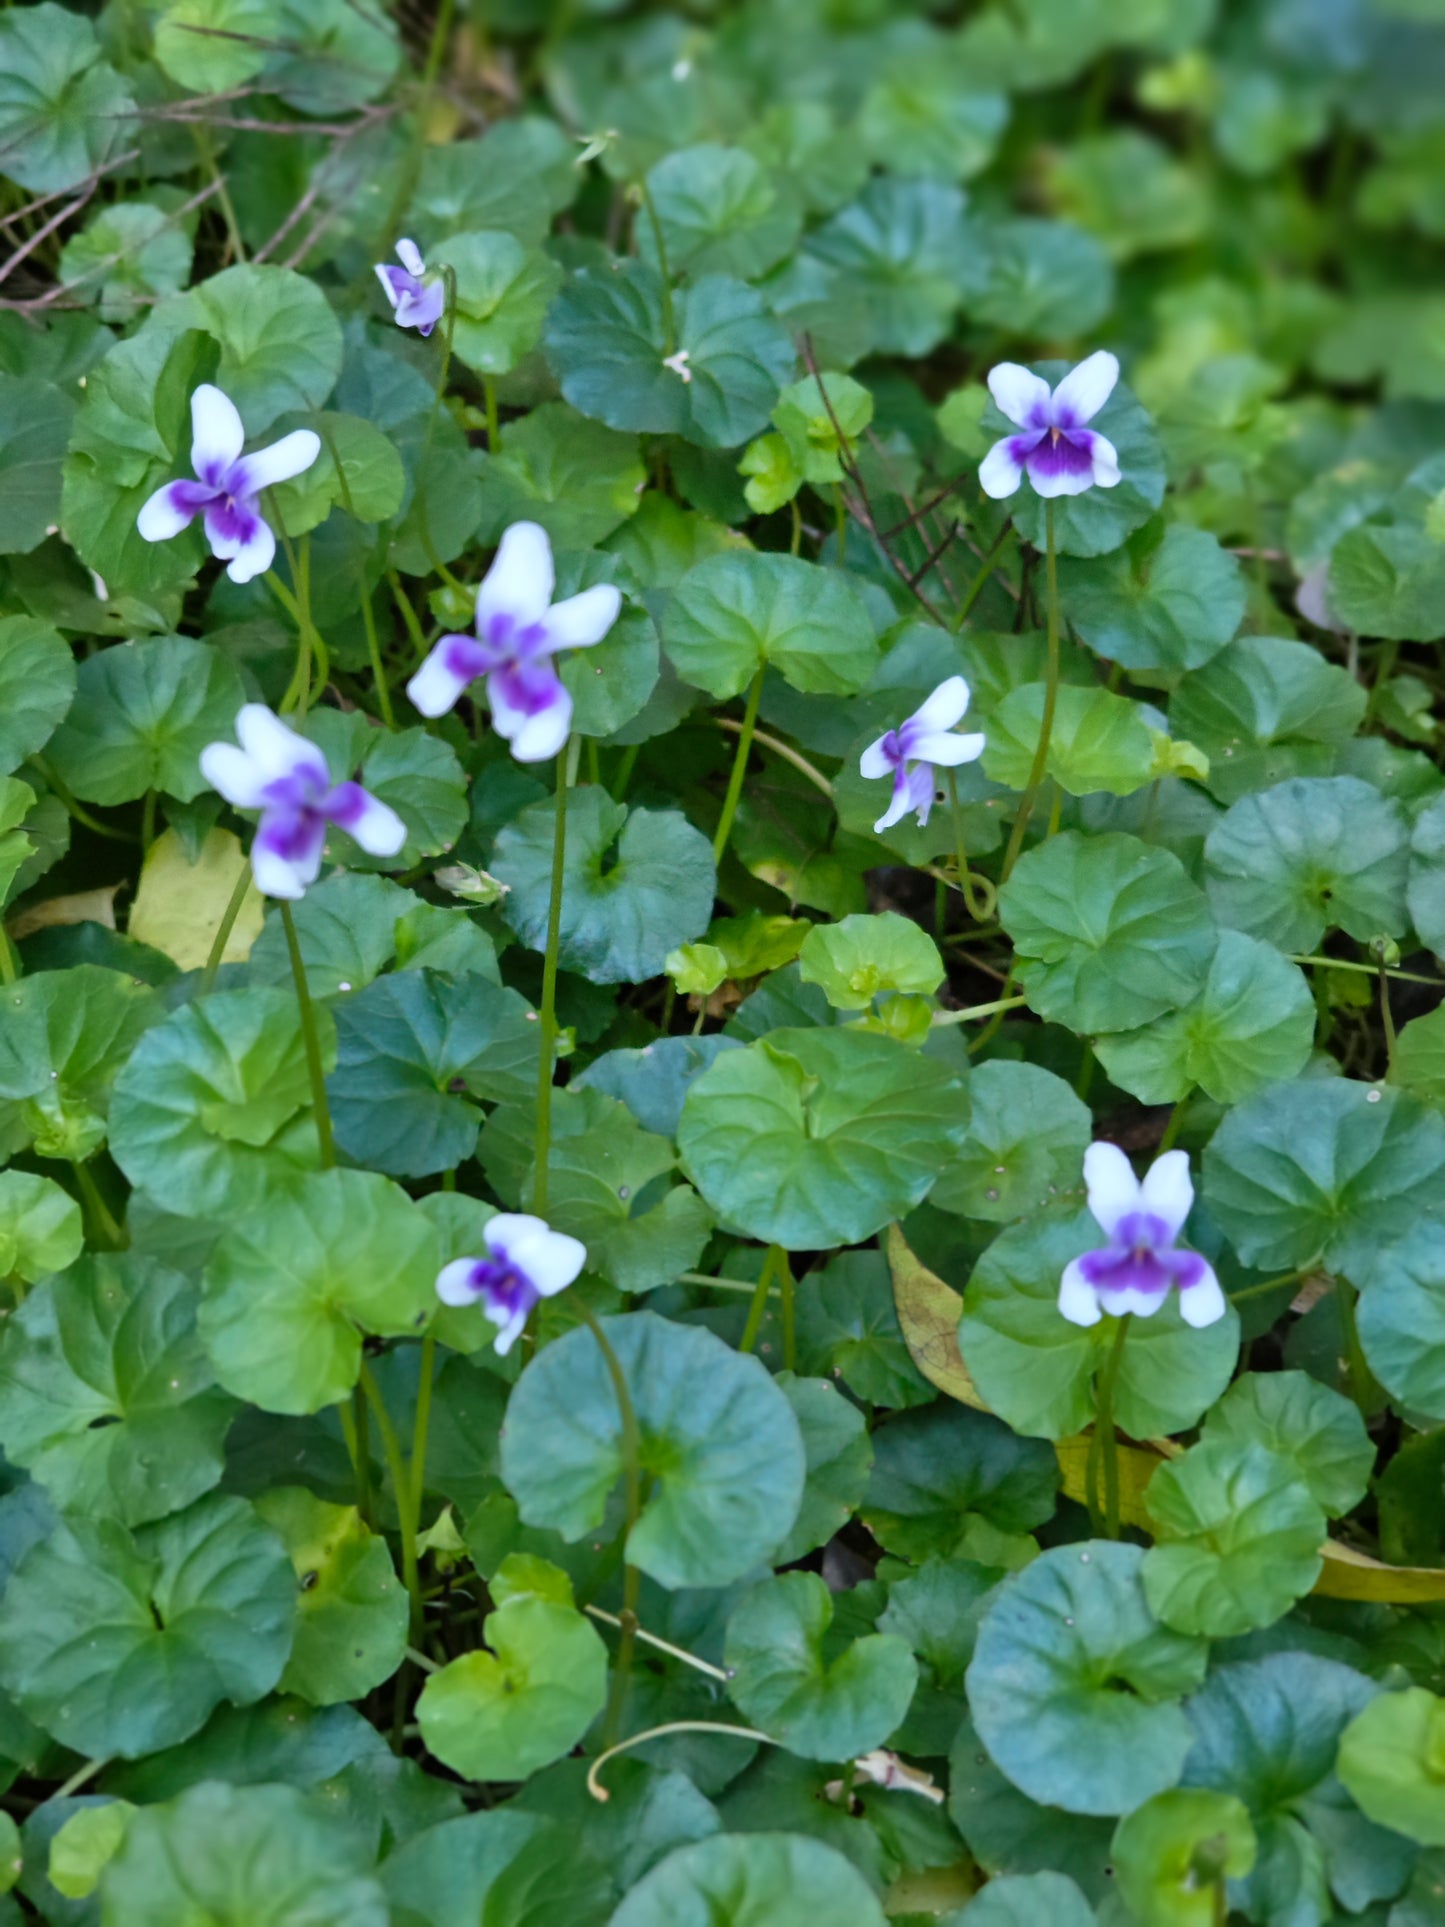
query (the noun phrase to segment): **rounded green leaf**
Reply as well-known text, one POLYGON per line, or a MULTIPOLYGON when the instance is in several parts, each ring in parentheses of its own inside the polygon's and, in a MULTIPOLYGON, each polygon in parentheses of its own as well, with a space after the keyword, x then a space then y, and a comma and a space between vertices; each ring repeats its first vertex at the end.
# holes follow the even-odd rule
POLYGON ((873 623, 858 591, 845 575, 786 555, 752 553, 711 556, 689 571, 668 602, 661 629, 664 651, 681 678, 721 700, 741 693, 764 666, 774 666, 795 689, 807 694, 852 695, 864 687, 877 664, 878 654, 873 623))
POLYGON ((1427 805, 1416 818, 1412 832, 1407 891, 1407 902, 1412 925, 1421 938, 1438 954, 1445 950, 1445 809, 1440 798, 1427 805))
POLYGON ((1078 1814, 1119 1814, 1177 1783, 1190 1748, 1192 1734, 1178 1700, 1204 1678, 1208 1644, 1159 1626, 1148 1607, 1141 1581, 1142 1549, 1126 1544, 1093 1542, 1050 1549, 1007 1583, 981 1624, 967 1679, 969 1701, 981 1740, 1001 1770, 1031 1798, 1078 1814))
POLYGON ((279 0, 168 0, 155 27, 154 44, 157 64, 173 80, 190 92, 223 93, 254 78, 265 66, 280 23, 279 0))
POLYGON ((978 261, 970 266, 966 308, 970 318, 1018 336, 1075 337, 1090 334, 1113 306, 1114 276, 1107 252, 1096 238, 1071 224, 1032 218, 1021 218, 988 224, 979 234, 978 261))
POLYGON ((876 1432, 874 1464, 861 1514, 871 1533, 891 1551, 913 1561, 968 1554, 980 1522, 998 1535, 1023 1536, 1044 1523, 1053 1515, 1059 1481, 1058 1460, 1046 1444, 1018 1436, 990 1415, 948 1401, 895 1417, 876 1432))
POLYGON ((79 1204, 63 1189, 48 1178, 14 1169, 0 1173, 0 1274, 32 1282, 67 1268, 79 1257, 83 1246, 83 1224, 79 1204))
POLYGON ((1081 640, 1096 653, 1151 682, 1201 667, 1228 644, 1244 615, 1245 593, 1238 563, 1207 530, 1158 522, 1147 524, 1111 555, 1088 561, 1065 557, 1059 568, 1060 590, 1069 619, 1081 640))
POLYGON ((277 423, 277 437, 292 426, 308 427, 320 437, 320 452, 311 467, 268 493, 280 528, 293 537, 319 527, 337 506, 360 522, 375 523, 387 520, 400 510, 407 489, 403 461, 391 439, 370 422, 346 413, 303 411, 277 423))
POLYGON ((34 973, 5 988, 0 998, 0 1097, 19 1105, 18 1127, 42 1157, 87 1159, 105 1140, 112 1087, 143 1034, 161 1015, 155 991, 137 980, 100 966, 84 964, 62 970, 34 973))
POLYGON ((473 1650, 428 1676, 416 1710, 427 1749, 464 1779, 521 1781, 568 1753, 578 1744, 607 1700, 608 1651, 594 1624, 570 1605, 523 1593, 508 1599, 485 1619, 482 1634, 492 1650, 473 1650))
POLYGON ((768 1580, 744 1596, 729 1617, 724 1657, 730 1676, 728 1692, 747 1720, 769 1732, 794 1754, 811 1759, 847 1761, 882 1744, 903 1720, 917 1684, 917 1665, 906 1641, 894 1634, 873 1634, 848 1641, 831 1632, 833 1603, 824 1581, 814 1573, 792 1572, 768 1580))
POLYGON ((1237 1379, 1207 1417, 1204 1438, 1260 1443, 1290 1462, 1319 1505, 1332 1516, 1344 1516, 1365 1496, 1377 1452, 1358 1407, 1352 1401, 1303 1371, 1247 1372, 1237 1379))
POLYGON ((1273 636, 1239 638, 1204 668, 1184 676, 1170 701, 1171 728, 1195 743, 1211 758, 1210 787, 1227 804, 1292 772, 1288 760, 1303 754, 1318 757, 1321 774, 1328 768, 1328 747, 1352 738, 1365 713, 1368 692, 1343 668, 1328 662, 1310 645, 1273 636))
MULTIPOLYGON (((623 1370, 640 1431, 645 1502, 626 1545, 628 1559, 668 1588, 729 1585, 768 1555, 795 1518, 804 1488, 805 1458, 799 1427, 786 1398, 756 1359, 735 1353, 710 1333, 641 1312, 603 1322, 623 1370)), ((621 1428, 612 1381, 593 1333, 580 1327, 547 1345, 525 1369, 509 1401, 501 1443, 501 1473, 527 1524, 553 1528, 573 1543, 602 1524, 609 1495, 621 1477, 621 1428)))
POLYGON ((1082 1157, 1093 1136, 1092 1114, 1067 1083, 1052 1072, 1025 1062, 990 1060, 973 1071, 968 1080, 969 1123, 955 1160, 947 1164, 929 1195, 930 1204, 957 1215, 997 1223, 1010 1223, 1081 1187, 1082 1157))
POLYGON ((1112 1856, 1121 1897, 1139 1918, 1154 1927, 1215 1927, 1215 1891, 1219 1881, 1248 1874, 1254 1862, 1258 1843, 1247 1810, 1235 1796, 1201 1789, 1175 1788, 1155 1796, 1121 1820, 1113 1839, 1112 1856))
POLYGON ((256 1499, 256 1512, 283 1540, 300 1587, 295 1638, 278 1690, 295 1694, 317 1707, 362 1697, 392 1677, 402 1661, 408 1639, 409 1605, 385 1540, 367 1529, 354 1507, 329 1505, 302 1487, 276 1485, 256 1499))
POLYGON ((785 1370, 778 1380, 798 1421, 807 1459, 806 1483, 802 1506, 789 1532, 774 1550, 772 1564, 790 1565, 828 1542, 845 1526, 863 1500, 873 1456, 865 1416, 853 1402, 838 1395, 833 1379, 799 1377, 785 1370))
MULTIPOLYGON (((1067 684, 1058 690, 1045 770, 1069 795, 1082 796, 1105 792, 1126 796, 1146 786, 1157 774, 1154 736, 1141 705, 1101 688, 1085 688, 1067 684)), ((1026 683, 1010 691, 989 718, 984 771, 994 781, 1021 791, 1028 785, 1042 724, 1046 695, 1044 684, 1026 683)))
POLYGON ((809 1289, 800 1295, 797 1310, 799 1354, 803 1370, 839 1377, 857 1399, 899 1410, 927 1402, 934 1394, 911 1360, 898 1320, 888 1267, 876 1249, 838 1253, 826 1266, 809 1274, 809 1289))
MULTIPOLYGON (((704 144, 667 154, 646 176, 653 214, 660 225, 669 268, 692 278, 709 273, 733 274, 746 281, 762 275, 789 253, 798 236, 801 211, 795 199, 782 193, 759 161, 743 149, 704 144)), ((642 256, 657 267, 656 242, 649 224, 638 230, 642 256)))
POLYGON ((831 1927, 887 1927, 882 1907, 862 1874, 841 1853, 813 1838, 789 1833, 761 1832, 736 1835, 721 1834, 674 1850, 632 1888, 610 1920, 609 1927, 816 1927, 823 1920, 831 1927))
POLYGON ((539 250, 529 250, 513 233, 493 232, 455 234, 430 252, 427 265, 433 272, 449 266, 455 275, 455 308, 452 343, 455 355, 475 372, 492 377, 509 374, 538 343, 548 305, 563 280, 560 268, 539 250))
MULTIPOLYGON (((272 264, 240 263, 195 286, 177 310, 183 324, 203 330, 221 345, 215 382, 235 404, 250 436, 258 436, 288 410, 322 407, 340 374, 343 344, 340 324, 319 286, 304 275, 272 264)), ((348 64, 354 62, 357 27, 353 20, 348 64)))
POLYGON ((1427 1846, 1445 1846, 1445 1701, 1422 1687, 1408 1687, 1404 1691, 1384 1693, 1361 1710, 1341 1735, 1338 1762, 1339 1778, 1368 1818, 1427 1846))
POLYGON ((871 180, 858 198, 807 239, 807 254, 837 271, 837 285, 851 305, 860 308, 866 333, 863 347, 913 356, 928 354, 946 334, 960 300, 963 271, 970 252, 970 239, 963 219, 964 195, 954 186, 935 180, 905 180, 885 174, 871 180))
POLYGON ((753 1237, 799 1251, 861 1242, 921 1201, 965 1133, 966 1107, 960 1088, 945 1067, 885 1037, 839 1027, 831 1030, 782 1030, 742 1051, 725 1053, 691 1086, 678 1130, 678 1151, 685 1171, 720 1218, 753 1237))
POLYGON ((204 1919, 210 1927, 386 1927, 391 1917, 382 1890, 370 1876, 373 1853, 353 1825, 281 1785, 233 1786, 209 1779, 168 1804, 141 1808, 131 1817, 122 1846, 101 1877, 103 1927, 168 1927, 204 1919))
POLYGON ((1445 1169, 1445 1118, 1402 1092, 1343 1079, 1302 1079, 1262 1091, 1230 1111, 1203 1154, 1204 1201, 1245 1264, 1271 1271, 1305 1266, 1319 1260, 1362 1281, 1372 1273, 1380 1252, 1416 1212, 1428 1212, 1438 1200, 1445 1169))
POLYGON ((245 1219, 223 1233, 205 1270, 199 1328, 221 1384, 266 1411, 292 1414, 311 1413, 346 1396, 357 1379, 363 1334, 398 1336, 420 1331, 436 1307, 435 1282, 440 1265, 436 1232, 426 1214, 396 1185, 375 1173, 331 1170, 312 1176, 304 1186, 267 1193, 245 1219))
MULTIPOLYGON (((293 906, 293 919, 311 998, 331 998, 363 987, 377 977, 395 954, 401 920, 416 907, 416 898, 383 877, 344 872, 324 878, 293 906)), ((291 970, 282 918, 272 913, 253 946, 248 961, 251 983, 285 987, 293 998, 291 970)))
POLYGON ((932 996, 944 979, 944 964, 935 942, 911 919, 891 911, 875 915, 852 915, 837 923, 815 925, 805 937, 798 954, 801 981, 820 984, 833 1008, 850 1011, 869 1010, 877 993, 890 991, 932 996))
POLYGON ((185 1507, 219 1482, 224 1468, 224 1440, 237 1410, 232 1400, 215 1388, 213 1371, 196 1334, 196 1290, 186 1279, 147 1258, 123 1254, 90 1257, 31 1293, 6 1323, 0 1342, 0 1441, 9 1460, 28 1469, 60 1508, 96 1518, 114 1516, 130 1526, 144 1523, 185 1507))
POLYGON ((1047 1871, 1030 1874, 1013 1874, 991 1878, 961 1914, 944 1915, 939 1927, 1039 1927, 1046 1921, 1049 1927, 1096 1927, 1097 1916, 1076 1883, 1061 1872, 1047 1871))
MULTIPOLYGON (((537 521, 560 549, 585 549, 603 541, 637 512, 646 479, 636 436, 620 434, 558 401, 544 404, 512 424, 500 449, 487 457, 481 472, 483 509, 477 537, 485 541, 498 540, 508 524, 523 518, 537 521)), ((590 662, 597 656, 595 646, 583 658, 590 662)), ((558 589, 559 598, 576 590, 558 589)))
POLYGON ((1312 1587, 1324 1563, 1320 1550, 1327 1532, 1326 1516, 1290 1460, 1255 1442, 1216 1437, 1204 1439, 1179 1458, 1161 1464, 1151 1478, 1144 1498, 1160 1541, 1145 1555, 1143 1586, 1153 1612, 1177 1630, 1213 1638, 1233 1637, 1272 1624, 1312 1587))
POLYGON ((40 5, 9 10, 0 23, 0 147, 6 175, 20 187, 38 195, 55 195, 74 188, 130 137, 135 105, 118 73, 100 58, 101 45, 90 19, 46 0, 40 5))
POLYGON ((600 738, 612 736, 640 714, 657 687, 661 663, 657 629, 643 602, 636 582, 626 564, 610 554, 592 552, 559 558, 556 593, 559 599, 607 581, 623 588, 625 599, 618 619, 601 643, 584 650, 568 651, 558 662, 559 674, 574 703, 572 727, 576 734, 600 738))
POLYGON ((82 300, 96 304, 100 320, 112 324, 133 321, 158 300, 181 290, 190 278, 194 247, 186 227, 161 207, 145 201, 120 202, 100 210, 63 248, 60 267, 61 278, 76 290, 82 300))
POLYGON ((1088 837, 1067 831, 1021 857, 999 897, 999 915, 1019 954, 1016 976, 1035 1011, 1085 1034, 1125 1030, 1189 1003, 1202 989, 1217 939, 1206 899, 1174 855, 1117 832, 1088 837))
POLYGON ((1394 1399, 1424 1417, 1445 1421, 1445 1233, 1434 1219, 1424 1218, 1372 1260, 1367 1289, 1362 1293, 1357 1310, 1359 1337, 1372 1372, 1394 1399))
MULTIPOLYGON (((0 374, 0 554, 25 554, 37 548, 60 518, 63 462, 75 413, 75 401, 59 387, 41 379, 0 374)), ((0 621, 0 683, 7 698, 0 747, 5 750, 15 726, 8 713, 12 699, 22 713, 16 720, 21 733, 36 720, 25 712, 49 707, 56 699, 56 670, 42 677, 36 690, 14 676, 6 641, 7 634, 53 634, 46 625, 27 617, 9 616, 0 621)), ((66 649, 66 685, 73 691, 74 671, 66 649)), ((63 705, 49 727, 64 713, 63 705)))
MULTIPOLYGON (((568 802, 559 957, 562 965, 598 983, 639 982, 660 974, 669 951, 703 934, 712 915, 716 876, 710 843, 680 812, 629 808, 614 802, 600 786, 587 786, 574 792, 568 802)), ((498 836, 490 870, 508 889, 503 912, 526 946, 541 952, 546 946, 555 838, 555 801, 549 799, 525 808, 498 836)))
POLYGON ((85 1755, 136 1758, 196 1733, 221 1700, 248 1705, 276 1687, 290 1650, 296 1607, 296 1581, 280 1543, 241 1499, 211 1495, 178 1514, 131 1534, 112 1518, 59 1523, 21 1558, 0 1601, 0 1679, 26 1714, 63 1744, 85 1755))

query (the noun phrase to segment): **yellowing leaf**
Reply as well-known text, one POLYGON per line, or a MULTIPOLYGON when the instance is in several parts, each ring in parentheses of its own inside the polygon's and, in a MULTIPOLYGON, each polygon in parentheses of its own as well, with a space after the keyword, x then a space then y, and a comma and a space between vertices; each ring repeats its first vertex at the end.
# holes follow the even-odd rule
MULTIPOLYGON (((238 838, 217 827, 210 832, 194 865, 188 861, 182 843, 173 831, 165 831, 152 846, 146 858, 129 923, 129 935, 167 954, 184 970, 204 966, 246 860, 238 838)), ((223 962, 245 961, 263 925, 263 899, 252 884, 247 891, 222 955, 223 962)))

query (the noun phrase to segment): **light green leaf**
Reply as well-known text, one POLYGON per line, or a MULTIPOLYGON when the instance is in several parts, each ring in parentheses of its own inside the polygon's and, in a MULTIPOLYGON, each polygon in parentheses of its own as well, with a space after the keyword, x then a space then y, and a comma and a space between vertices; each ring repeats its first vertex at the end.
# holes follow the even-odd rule
POLYGON ((859 592, 845 575, 784 555, 751 553, 711 557, 690 571, 668 603, 662 629, 664 651, 682 678, 720 700, 739 694, 764 666, 774 666, 792 687, 806 694, 853 695, 864 687, 879 660, 874 627, 859 592))
POLYGON ((912 920, 892 911, 874 915, 854 915, 834 924, 815 925, 805 937, 798 955, 802 981, 820 984, 834 1009, 853 1011, 869 1009, 877 993, 892 991, 932 996, 944 979, 944 963, 934 941, 912 920))
POLYGON ((824 1919, 830 1927, 886 1927, 884 1911, 865 1878, 842 1854, 818 1840, 785 1831, 716 1836, 673 1851, 629 1892, 608 1927, 814 1927, 824 1919))
POLYGON ((1092 1137, 1092 1115, 1062 1078, 1032 1063, 996 1060, 980 1064, 968 1080, 969 1126, 954 1161, 946 1165, 928 1198, 931 1205, 964 1217, 999 1223, 1013 1222, 1080 1188, 1083 1155, 1092 1137))
POLYGON ((576 412, 563 402, 548 402, 509 426, 499 452, 487 456, 481 471, 483 510, 478 535, 484 541, 498 540, 508 524, 523 518, 538 521, 560 548, 588 548, 604 540, 637 511, 646 479, 636 437, 619 433, 576 412))
POLYGON ((256 1499, 257 1515, 282 1538, 300 1587, 295 1638, 278 1690, 296 1694, 316 1707, 361 1698, 393 1676, 402 1660, 408 1637, 409 1606, 385 1540, 367 1529, 354 1507, 327 1504, 302 1487, 276 1485, 256 1499))
POLYGON ((1383 1694, 1361 1709, 1341 1736, 1338 1763, 1339 1778, 1369 1819, 1425 1845, 1445 1846, 1445 1701, 1420 1686, 1383 1694))

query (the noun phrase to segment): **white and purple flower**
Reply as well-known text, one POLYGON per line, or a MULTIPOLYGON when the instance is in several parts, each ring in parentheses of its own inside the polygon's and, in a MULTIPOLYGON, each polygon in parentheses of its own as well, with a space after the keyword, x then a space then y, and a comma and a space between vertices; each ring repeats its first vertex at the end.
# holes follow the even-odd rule
POLYGON ((1214 1271, 1202 1255, 1175 1247, 1194 1200, 1187 1153, 1171 1150, 1156 1159, 1141 1183, 1122 1149, 1101 1140, 1090 1146, 1083 1159, 1089 1209, 1107 1238, 1106 1245, 1071 1262, 1063 1272, 1058 1303, 1061 1314, 1075 1325, 1093 1326, 1103 1314, 1151 1316, 1163 1304, 1171 1288, 1178 1288, 1181 1316, 1194 1328, 1209 1326, 1225 1314, 1226 1301, 1214 1271))
POLYGON ((1086 426, 1108 400, 1118 379, 1119 365, 1115 355, 1100 350, 1072 369, 1051 392, 1048 383, 1020 364, 1002 363, 988 375, 988 387, 999 409, 1022 431, 995 444, 980 466, 980 482, 986 494, 999 499, 1016 492, 1026 473, 1038 496, 1046 498, 1083 493, 1092 487, 1112 487, 1121 480, 1117 454, 1111 441, 1086 426))
POLYGON ((912 809, 921 828, 926 826, 934 798, 937 766, 954 767, 978 759, 986 744, 982 733, 959 735, 952 732, 965 713, 971 696, 966 679, 955 675, 939 685, 915 713, 864 749, 860 761, 861 774, 868 779, 893 778, 893 796, 887 809, 874 825, 875 833, 882 834, 912 809))
POLYGON ((228 562, 228 576, 243 584, 271 568, 276 547, 274 534, 260 512, 258 499, 264 490, 301 474, 316 461, 321 445, 319 436, 310 429, 295 430, 268 448, 243 456, 244 428, 233 402, 216 386, 201 383, 191 397, 193 436, 191 457, 196 481, 174 480, 152 494, 138 513, 137 529, 151 543, 170 539, 182 532, 200 514, 212 555, 228 562))
POLYGON ((435 718, 450 710, 470 682, 485 674, 493 727, 510 742, 513 757, 522 762, 544 761, 561 751, 571 729, 572 701, 550 658, 563 649, 589 647, 601 641, 619 617, 622 598, 617 587, 601 583, 552 606, 555 577, 549 538, 538 524, 523 521, 508 527, 476 598, 476 636, 444 634, 406 686, 411 701, 422 715, 435 718))
POLYGON ((403 238, 397 242, 396 253, 402 264, 400 268, 385 264, 375 264, 375 271, 393 311, 396 324, 401 327, 415 327, 423 337, 429 336, 442 316, 445 306, 445 287, 441 276, 428 274, 421 253, 413 241, 403 238))
POLYGON ((396 856, 408 834, 400 816, 353 780, 332 785, 326 762, 318 748, 297 734, 264 705, 251 703, 240 708, 235 726, 239 744, 211 743, 200 753, 200 767, 208 783, 235 808, 262 812, 250 855, 256 887, 268 897, 298 901, 319 874, 328 824, 344 829, 368 854, 396 856))
POLYGON ((487 1250, 486 1257, 462 1257, 444 1266, 436 1281, 437 1294, 445 1305, 464 1308, 480 1303, 487 1317, 500 1328, 494 1347, 499 1356, 507 1354, 539 1300, 559 1293, 576 1279, 586 1260, 586 1247, 576 1238, 551 1230, 543 1220, 531 1214, 498 1213, 489 1220, 482 1233, 487 1250))

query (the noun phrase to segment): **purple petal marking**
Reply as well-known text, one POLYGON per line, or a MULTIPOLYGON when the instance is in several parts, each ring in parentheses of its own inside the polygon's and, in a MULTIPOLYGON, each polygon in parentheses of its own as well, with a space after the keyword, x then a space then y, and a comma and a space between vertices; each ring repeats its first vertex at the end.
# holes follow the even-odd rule
POLYGON ((373 800, 358 782, 348 780, 337 785, 328 792, 320 806, 321 812, 328 820, 344 830, 350 831, 362 820, 373 800))
POLYGON ((897 773, 895 781, 895 794, 903 782, 903 767, 908 755, 908 733, 912 722, 906 722, 897 729, 887 732, 880 742, 880 751, 897 773))
POLYGON ((312 809, 291 810, 285 807, 270 806, 263 812, 257 832, 256 841, 262 848, 293 865, 304 865, 318 854, 324 841, 325 825, 319 813, 312 809))
POLYGON ((527 1276, 501 1254, 476 1262, 468 1280, 479 1297, 483 1299, 497 1323, 504 1323, 518 1314, 529 1315, 542 1296, 527 1276))
POLYGON ((430 335, 443 313, 445 302, 445 287, 439 282, 429 286, 413 282, 412 288, 406 291, 398 301, 396 312, 397 324, 403 326, 414 326, 424 338, 430 335))
POLYGON ((329 772, 321 761, 299 760, 286 775, 273 779, 265 788, 266 806, 285 812, 315 812, 329 785, 329 772))
POLYGON ((1207 1263, 1200 1255, 1190 1251, 1173 1250, 1160 1254, 1160 1261, 1172 1272, 1175 1283, 1181 1291, 1199 1283, 1208 1270, 1207 1263))
POLYGON ((556 673, 548 661, 529 662, 513 660, 492 672, 491 688, 497 692, 506 707, 528 717, 539 715, 553 708, 559 700, 565 700, 565 693, 556 673))
POLYGON ((1120 1291, 1131 1289, 1149 1296, 1160 1297, 1166 1294, 1173 1280, 1170 1272, 1153 1251, 1110 1246, 1084 1255, 1079 1260, 1080 1269, 1089 1284, 1097 1290, 1120 1291))
POLYGON ((204 481, 198 482, 179 480, 169 485, 166 492, 168 500, 177 514, 183 514, 189 518, 205 511, 217 498, 218 490, 204 481))
POLYGON ((255 539, 260 519, 251 500, 247 496, 213 495, 204 512, 207 532, 214 542, 247 546, 255 539))
POLYGON ((380 265, 378 271, 388 283, 396 302, 400 303, 402 299, 409 296, 415 298, 423 292, 422 283, 404 268, 390 265, 380 265))
POLYGON ((915 765, 908 773, 906 778, 909 794, 909 806, 916 811, 919 827, 926 827, 934 800, 935 778, 935 769, 930 763, 922 762, 915 765))
POLYGON ((448 672, 461 681, 470 682, 498 665, 495 651, 465 635, 451 634, 443 638, 443 662, 448 672))
POLYGON ((1025 465, 1031 477, 1093 474, 1093 433, 1082 428, 1073 432, 1057 431, 1042 436, 1031 451, 1018 457, 1025 465))

